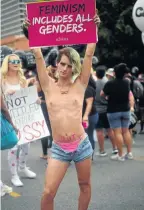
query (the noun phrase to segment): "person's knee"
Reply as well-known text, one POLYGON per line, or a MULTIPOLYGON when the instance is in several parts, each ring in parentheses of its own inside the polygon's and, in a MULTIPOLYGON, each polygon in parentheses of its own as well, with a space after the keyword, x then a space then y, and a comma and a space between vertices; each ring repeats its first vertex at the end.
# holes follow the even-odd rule
POLYGON ((130 132, 128 128, 127 128, 122 128, 122 133, 123 135, 131 133, 130 132))
POLYGON ((91 185, 89 181, 84 181, 86 182, 79 182, 80 191, 83 193, 88 194, 86 193, 90 193, 91 189, 91 185))
POLYGON ((102 138, 104 137, 104 133, 102 129, 99 129, 95 132, 97 132, 97 137, 101 139, 102 138))
POLYGON ((122 128, 114 128, 114 135, 122 135, 122 128))
POLYGON ((114 133, 112 129, 110 128, 111 129, 107 129, 108 136, 111 138, 115 137, 114 136, 114 133))
POLYGON ((42 196, 44 200, 45 199, 50 202, 53 201, 56 193, 50 188, 46 188, 46 190, 45 188, 42 196))

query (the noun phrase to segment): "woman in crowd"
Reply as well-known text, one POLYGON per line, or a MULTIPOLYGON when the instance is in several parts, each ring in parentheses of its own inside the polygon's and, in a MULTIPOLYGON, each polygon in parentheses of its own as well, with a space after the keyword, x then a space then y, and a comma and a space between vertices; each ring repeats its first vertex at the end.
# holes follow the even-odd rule
POLYGON ((142 133, 144 128, 144 74, 140 74, 138 78, 143 87, 143 93, 140 98, 139 101, 140 116, 140 133, 142 133))
MULTIPOLYGON (((1 69, 2 75, 2 91, 4 95, 12 94, 16 91, 20 90, 22 88, 26 88, 28 85, 28 83, 25 77, 24 76, 23 71, 21 67, 21 63, 20 59, 17 55, 13 54, 6 56, 3 61, 1 69)), ((26 167, 26 161, 28 154, 29 148, 29 144, 24 144, 20 146, 17 145, 13 148, 9 150, 8 155, 8 161, 10 169, 11 174, 12 176, 11 181, 14 186, 23 186, 23 184, 20 179, 18 173, 19 172, 23 173, 26 177, 31 178, 35 178, 36 176, 36 174, 26 167), (19 158, 18 156, 19 153, 19 158)), ((29 82, 31 82, 30 79, 29 82)))
MULTIPOLYGON (((129 73, 130 72, 129 68, 126 75, 125 74, 125 79, 129 82, 131 93, 134 97, 135 102, 134 106, 134 110, 132 111, 136 114, 138 121, 140 118, 140 111, 139 102, 143 94, 144 90, 144 89, 141 83, 136 77, 129 73)), ((137 130, 134 126, 132 130, 131 128, 132 137, 133 136, 134 138, 137 133, 137 130)), ((134 68, 136 70, 137 68, 138 67, 134 68)))
MULTIPOLYGON (((94 136, 94 132, 98 119, 98 114, 96 110, 95 98, 96 96, 96 85, 94 80, 91 74, 87 88, 85 92, 83 107, 83 125, 89 137, 90 142, 92 146, 94 152, 94 149, 95 151, 95 143, 94 136)), ((93 155, 92 157, 93 160, 93 155)), ((95 153, 93 152, 93 154, 95 153)))
POLYGON ((123 63, 119 63, 121 64, 116 65, 114 69, 115 75, 116 78, 114 80, 108 81, 104 87, 103 92, 102 90, 101 95, 104 95, 108 97, 108 103, 107 114, 110 125, 114 132, 115 138, 116 143, 118 151, 118 154, 116 155, 111 156, 111 159, 114 160, 124 161, 126 159, 133 159, 132 150, 132 142, 131 135, 129 130, 130 116, 130 109, 134 107, 130 107, 130 101, 131 95, 129 83, 124 79, 124 76, 127 71, 127 65, 123 63), (127 147, 127 153, 124 157, 123 150, 123 140, 127 147))
POLYGON ((107 152, 106 154, 104 143, 105 141, 104 135, 105 137, 105 131, 111 142, 112 148, 112 154, 117 154, 116 144, 115 143, 115 139, 113 131, 110 127, 107 116, 107 107, 108 103, 106 98, 102 96, 101 97, 101 92, 108 81, 108 80, 105 75, 105 72, 107 68, 106 66, 101 65, 97 67, 96 74, 97 78, 96 85, 96 108, 99 115, 99 116, 96 128, 96 133, 98 141, 99 148, 99 152, 97 154, 98 156, 103 157, 107 156, 107 152))

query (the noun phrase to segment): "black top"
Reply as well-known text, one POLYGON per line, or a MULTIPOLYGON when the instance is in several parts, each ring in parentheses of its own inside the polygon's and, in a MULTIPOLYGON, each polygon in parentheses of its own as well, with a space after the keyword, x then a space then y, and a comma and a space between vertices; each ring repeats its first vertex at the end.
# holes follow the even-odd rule
POLYGON ((107 111, 108 113, 121 112, 128 111, 130 110, 129 101, 129 96, 130 88, 129 84, 126 80, 122 79, 115 79, 111 81, 108 81, 105 85, 103 90, 106 96, 108 96, 108 106, 107 111))
POLYGON ((144 94, 143 92, 143 96, 140 97, 139 101, 139 105, 140 107, 144 107, 144 94))
POLYGON ((90 86, 88 86, 85 92, 85 94, 83 104, 82 116, 84 116, 84 115, 86 108, 86 99, 93 97, 94 98, 92 108, 90 113, 89 116, 96 114, 97 110, 96 112, 96 103, 95 105, 96 101, 95 103, 96 92, 95 89, 90 86))

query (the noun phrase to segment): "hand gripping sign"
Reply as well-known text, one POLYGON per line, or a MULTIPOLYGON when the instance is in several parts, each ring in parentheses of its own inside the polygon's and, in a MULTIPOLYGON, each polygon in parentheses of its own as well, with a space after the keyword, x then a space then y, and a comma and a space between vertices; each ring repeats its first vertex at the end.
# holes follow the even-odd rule
POLYGON ((30 20, 31 24, 29 27, 29 43, 30 47, 54 46, 67 45, 80 44, 95 43, 97 42, 96 31, 96 26, 93 20, 95 13, 95 0, 87 1, 89 0, 69 0, 67 1, 52 1, 48 2, 28 3, 27 6, 28 19, 30 20))

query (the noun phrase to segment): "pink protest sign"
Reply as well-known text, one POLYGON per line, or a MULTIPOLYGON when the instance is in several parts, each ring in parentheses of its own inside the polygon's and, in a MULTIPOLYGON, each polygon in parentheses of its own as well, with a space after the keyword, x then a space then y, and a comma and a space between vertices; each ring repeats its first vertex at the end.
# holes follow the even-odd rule
POLYGON ((97 41, 97 37, 96 26, 93 20, 95 13, 95 0, 70 0, 66 1, 43 2, 39 3, 31 3, 27 4, 27 8, 28 18, 32 24, 29 28, 29 43, 30 47, 54 46, 67 45, 79 44, 96 43, 97 41))

